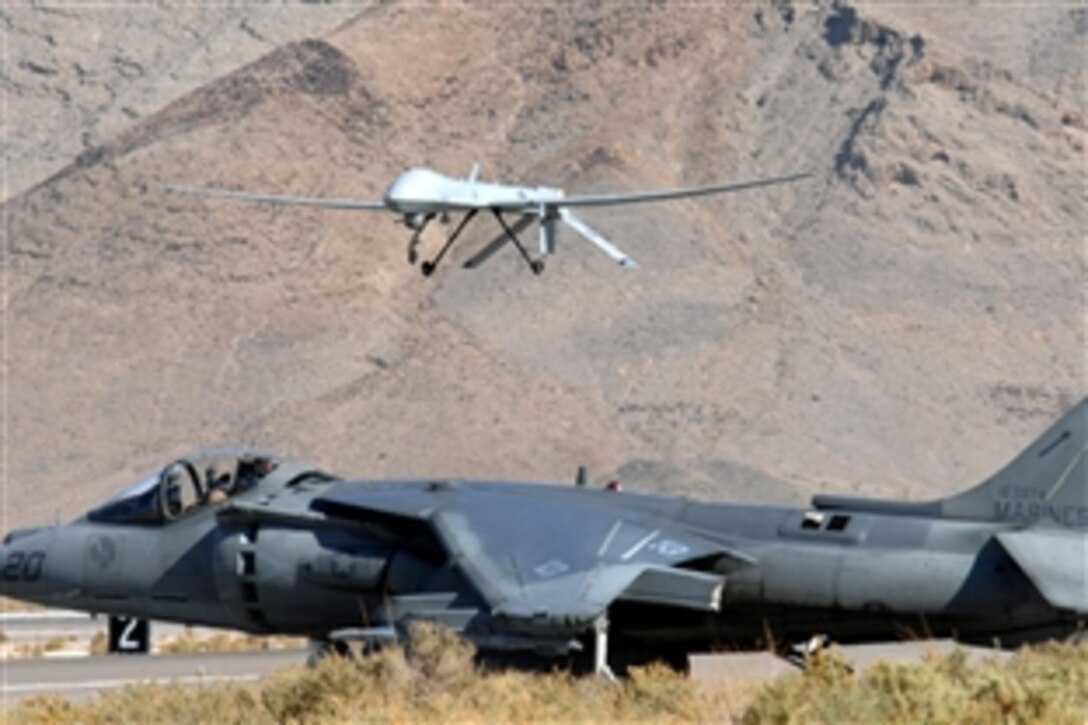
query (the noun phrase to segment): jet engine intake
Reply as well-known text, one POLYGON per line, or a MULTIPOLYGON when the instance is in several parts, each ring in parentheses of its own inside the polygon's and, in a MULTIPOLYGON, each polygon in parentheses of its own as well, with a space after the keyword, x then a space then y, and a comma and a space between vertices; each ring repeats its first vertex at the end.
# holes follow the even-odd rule
POLYGON ((361 553, 349 553, 324 551, 314 555, 300 565, 300 577, 317 585, 360 591, 373 591, 379 588, 388 560, 388 552, 380 551, 361 553))

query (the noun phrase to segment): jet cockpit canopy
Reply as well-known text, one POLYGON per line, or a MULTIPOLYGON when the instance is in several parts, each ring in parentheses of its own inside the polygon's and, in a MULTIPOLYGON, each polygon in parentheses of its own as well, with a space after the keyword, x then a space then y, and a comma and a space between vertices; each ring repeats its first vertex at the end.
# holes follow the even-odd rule
POLYGON ((279 466, 281 458, 263 451, 239 447, 216 447, 200 449, 175 460, 143 477, 88 513, 87 519, 100 523, 147 525, 159 525, 182 517, 205 506, 221 502, 256 485, 262 478, 279 466))

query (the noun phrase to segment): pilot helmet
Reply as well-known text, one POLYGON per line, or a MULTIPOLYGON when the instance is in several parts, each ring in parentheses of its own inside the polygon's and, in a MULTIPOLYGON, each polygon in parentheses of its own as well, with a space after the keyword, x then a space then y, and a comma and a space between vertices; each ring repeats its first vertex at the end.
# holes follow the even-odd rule
POLYGON ((168 484, 166 490, 167 499, 169 503, 174 504, 180 503, 182 498, 182 491, 181 486, 177 479, 173 478, 168 478, 168 484))
POLYGON ((205 473, 205 481, 209 489, 222 488, 229 488, 233 473, 232 467, 222 463, 214 463, 207 466, 205 473))

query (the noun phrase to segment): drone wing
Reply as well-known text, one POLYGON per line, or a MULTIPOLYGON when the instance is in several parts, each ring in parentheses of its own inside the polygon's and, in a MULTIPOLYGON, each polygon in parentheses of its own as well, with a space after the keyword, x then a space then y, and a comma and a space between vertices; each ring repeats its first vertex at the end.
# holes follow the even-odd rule
POLYGON ((192 187, 171 184, 164 187, 172 192, 208 197, 223 198, 259 203, 306 206, 347 210, 388 210, 384 201, 361 200, 340 198, 295 196, 258 193, 214 187, 192 187))
MULTIPOLYGON (((574 231, 599 249, 621 266, 631 268, 638 266, 632 258, 602 235, 579 219, 570 211, 570 207, 594 207, 662 201, 738 191, 785 183, 808 177, 808 172, 790 175, 713 185, 641 192, 566 196, 559 200, 542 205, 574 231)), ((547 253, 554 248, 554 230, 542 228, 541 251, 547 253)))
POLYGON ((607 206, 662 201, 738 191, 786 183, 809 177, 812 175, 806 172, 796 174, 705 186, 680 188, 640 192, 566 196, 555 205, 564 207, 582 207, 607 206))

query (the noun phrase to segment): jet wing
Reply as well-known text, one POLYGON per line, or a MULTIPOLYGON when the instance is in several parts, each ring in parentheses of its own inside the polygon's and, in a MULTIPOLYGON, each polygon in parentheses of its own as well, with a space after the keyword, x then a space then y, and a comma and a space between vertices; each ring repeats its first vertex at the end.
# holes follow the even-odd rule
POLYGON ((330 515, 346 516, 387 526, 389 521, 413 519, 426 523, 453 565, 471 582, 497 619, 524 633, 555 633, 557 628, 579 633, 616 601, 633 601, 705 611, 718 611, 724 578, 720 575, 682 568, 686 563, 722 556, 752 564, 755 560, 738 548, 730 548, 687 531, 667 520, 623 508, 608 494, 525 485, 400 484, 389 486, 349 482, 338 484, 313 507, 330 515))
POLYGON ((810 173, 799 173, 789 175, 713 185, 638 192, 566 196, 553 203, 558 207, 590 207, 652 202, 732 192, 786 183, 809 177, 810 173))
POLYGON ((313 197, 257 193, 214 187, 193 187, 169 184, 164 187, 173 192, 208 197, 225 198, 260 203, 308 206, 347 210, 387 210, 388 208, 384 202, 379 200, 363 200, 328 197, 313 197))

